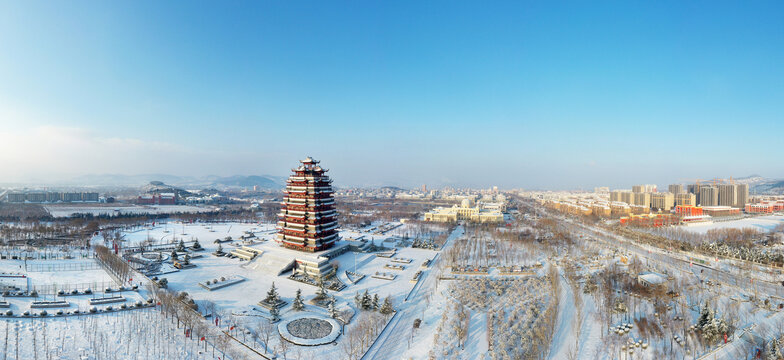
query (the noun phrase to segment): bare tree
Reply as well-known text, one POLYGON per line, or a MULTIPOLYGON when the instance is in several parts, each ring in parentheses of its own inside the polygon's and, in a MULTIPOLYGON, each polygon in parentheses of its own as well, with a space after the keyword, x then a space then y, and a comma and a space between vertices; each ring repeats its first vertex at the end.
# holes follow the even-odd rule
POLYGON ((274 325, 268 320, 264 319, 258 321, 257 326, 257 332, 264 341, 264 345, 265 353, 268 351, 270 338, 275 334, 276 330, 274 325))

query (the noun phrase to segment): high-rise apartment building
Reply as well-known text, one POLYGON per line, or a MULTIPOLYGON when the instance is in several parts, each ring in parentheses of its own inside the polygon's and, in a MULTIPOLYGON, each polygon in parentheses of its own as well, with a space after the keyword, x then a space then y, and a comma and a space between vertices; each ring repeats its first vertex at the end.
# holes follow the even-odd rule
POLYGON ((652 193, 657 191, 657 186, 653 184, 645 184, 643 185, 634 185, 632 189, 633 194, 634 193, 643 193, 647 192, 648 193, 652 193))
POLYGON ((718 184, 718 205, 723 206, 736 206, 738 202, 737 195, 737 186, 734 184, 718 184))
POLYGON ((700 189, 699 202, 700 206, 718 206, 719 193, 718 188, 713 186, 703 185, 700 189))
POLYGON ((633 193, 627 190, 615 190, 611 192, 610 193, 610 201, 613 202, 623 202, 627 204, 633 204, 633 193))
POLYGON ((675 204, 678 206, 696 206, 696 195, 692 193, 683 193, 679 194, 675 194, 675 204))
POLYGON ((633 198, 634 193, 633 192, 625 191, 621 193, 621 199, 620 201, 625 203, 628 204, 634 204, 634 196, 633 198))
POLYGON ((668 186, 668 192, 672 193, 674 195, 681 194, 685 192, 684 187, 682 184, 672 184, 668 186))
POLYGON ((695 199, 696 203, 699 203, 700 189, 700 185, 698 184, 688 184, 687 187, 687 192, 695 195, 695 199))
POLYGON ((650 208, 651 204, 651 194, 646 192, 636 192, 638 193, 633 193, 633 203, 634 205, 638 205, 650 208))
POLYGON ((739 208, 744 209, 746 204, 748 203, 749 192, 749 188, 748 184, 737 184, 737 197, 736 204, 733 206, 739 208))
POLYGON ((664 193, 654 193, 650 194, 650 205, 652 209, 663 211, 670 211, 674 205, 675 197, 674 193, 666 192, 664 193))

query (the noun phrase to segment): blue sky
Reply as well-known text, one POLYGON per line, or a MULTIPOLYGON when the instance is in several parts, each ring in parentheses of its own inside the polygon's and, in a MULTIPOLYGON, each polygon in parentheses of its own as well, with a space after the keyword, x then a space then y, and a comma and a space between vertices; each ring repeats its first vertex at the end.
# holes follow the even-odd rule
POLYGON ((180 175, 285 174, 305 154, 321 158, 339 184, 416 186, 420 184, 544 188, 628 187, 633 183, 666 183, 682 179, 742 176, 754 173, 784 178, 782 137, 784 126, 784 2, 471 2, 465 1, 323 2, 278 1, 258 2, 58 2, 0 1, 0 170, 0 177, 8 181, 62 179, 87 173, 171 173, 180 175))

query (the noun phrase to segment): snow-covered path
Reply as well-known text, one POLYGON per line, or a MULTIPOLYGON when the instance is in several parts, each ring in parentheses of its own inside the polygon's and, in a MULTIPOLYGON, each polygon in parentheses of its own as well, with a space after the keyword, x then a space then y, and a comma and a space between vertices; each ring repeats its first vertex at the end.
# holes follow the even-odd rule
POLYGON ((475 359, 479 359, 488 352, 488 345, 487 332, 484 330, 487 326, 487 312, 475 312, 477 311, 471 313, 469 321, 469 326, 468 337, 466 341, 464 353, 465 358, 475 359))
MULTIPOLYGON (((413 321, 417 318, 421 318, 427 310, 427 305, 423 295, 430 293, 435 286, 436 278, 435 271, 436 265, 440 262, 442 252, 454 244, 456 238, 463 236, 465 229, 461 226, 457 226, 449 236, 443 248, 430 268, 424 272, 420 287, 415 289, 408 301, 398 304, 398 313, 363 357, 362 360, 381 359, 398 359, 409 347, 413 321)), ((428 352, 424 351, 415 358, 426 358, 428 352)))
POLYGON ((563 275, 559 270, 559 281, 560 295, 558 307, 558 314, 553 338, 548 359, 567 359, 569 352, 574 350, 577 337, 577 320, 574 299, 575 295, 563 275))

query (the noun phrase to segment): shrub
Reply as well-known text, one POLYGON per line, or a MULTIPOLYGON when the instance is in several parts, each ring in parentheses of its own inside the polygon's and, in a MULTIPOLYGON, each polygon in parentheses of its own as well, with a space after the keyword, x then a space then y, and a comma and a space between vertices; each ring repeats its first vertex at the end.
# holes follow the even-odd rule
POLYGON ((90 308, 89 311, 91 313, 95 313, 97 312, 97 308, 94 306, 90 308))
POLYGON ((39 315, 42 317, 46 317, 48 314, 46 310, 43 310, 39 315))

